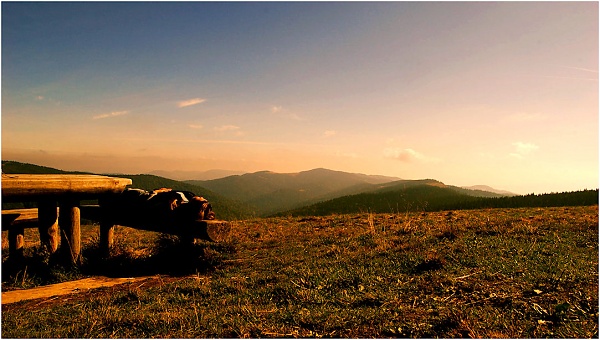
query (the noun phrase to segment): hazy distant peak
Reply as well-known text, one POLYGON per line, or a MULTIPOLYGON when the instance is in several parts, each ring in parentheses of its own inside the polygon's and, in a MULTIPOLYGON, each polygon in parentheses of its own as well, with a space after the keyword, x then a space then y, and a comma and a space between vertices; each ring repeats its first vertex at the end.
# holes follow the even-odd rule
POLYGON ((464 186, 461 188, 472 190, 478 190, 496 193, 499 194, 509 196, 516 196, 517 194, 504 190, 502 190, 496 189, 486 185, 476 185, 472 186, 464 186))
POLYGON ((244 174, 244 172, 232 170, 214 169, 203 171, 195 171, 173 170, 174 171, 156 170, 149 173, 151 174, 175 180, 210 180, 222 178, 234 175, 239 175, 244 174))

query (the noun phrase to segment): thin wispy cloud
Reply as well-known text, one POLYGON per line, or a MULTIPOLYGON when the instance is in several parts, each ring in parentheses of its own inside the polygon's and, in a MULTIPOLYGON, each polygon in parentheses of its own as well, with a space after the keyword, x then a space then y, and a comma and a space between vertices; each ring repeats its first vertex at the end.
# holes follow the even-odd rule
POLYGON ((224 126, 214 127, 213 130, 220 133, 232 133, 236 136, 242 136, 245 134, 244 133, 241 129, 241 127, 234 125, 222 125, 224 126))
POLYGON ((384 151, 384 157, 397 160, 404 162, 410 162, 414 160, 423 158, 424 156, 418 152, 412 149, 408 148, 404 149, 396 148, 386 148, 384 151))
POLYGON ((129 111, 114 111, 114 112, 103 114, 98 115, 91 117, 95 120, 100 119, 110 118, 125 115, 129 113, 129 111))
POLYGON ((325 136, 323 137, 331 137, 336 135, 338 133, 334 130, 326 130, 323 135, 325 136))
POLYGON ((539 146, 536 145, 532 143, 516 142, 511 144, 515 147, 515 152, 509 154, 510 156, 515 158, 522 159, 539 149, 539 146))
POLYGON ((187 126, 193 129, 202 129, 203 127, 203 125, 199 124, 190 124, 187 126))
POLYGON ((582 67, 563 65, 552 65, 562 70, 561 74, 546 75, 545 78, 560 79, 581 80, 585 80, 598 81, 598 70, 591 69, 582 67))
POLYGON ((540 147, 532 143, 531 143, 516 142, 512 145, 516 147, 517 151, 518 152, 522 154, 529 154, 538 149, 540 147))
POLYGON ((581 80, 587 80, 594 81, 598 81, 598 78, 583 77, 565 76, 545 76, 545 78, 562 79, 581 80))
POLYGON ((224 126, 216 127, 213 129, 218 132, 233 131, 237 131, 241 129, 239 126, 231 125, 222 125, 224 126))
POLYGON ((196 105, 202 103, 206 101, 206 99, 200 98, 195 98, 191 99, 178 102, 177 105, 178 108, 182 108, 191 106, 196 105))
POLYGON ((300 121, 304 120, 303 118, 298 115, 294 113, 290 113, 286 115, 288 116, 287 117, 293 120, 300 121))
POLYGON ((302 121, 303 119, 298 115, 296 113, 290 112, 282 106, 273 105, 270 109, 271 113, 281 117, 298 121, 302 121))
POLYGON ((585 68, 580 67, 568 66, 560 65, 560 67, 574 70, 583 71, 593 73, 598 73, 598 70, 596 70, 585 68))
POLYGON ((51 104, 57 106, 62 104, 62 102, 51 97, 48 97, 44 95, 37 95, 32 97, 35 102, 43 102, 49 104, 51 104))
POLYGON ((436 158, 426 156, 423 154, 413 149, 409 148, 386 148, 383 152, 384 158, 394 159, 399 161, 408 163, 416 161, 425 162, 439 162, 440 160, 436 158))

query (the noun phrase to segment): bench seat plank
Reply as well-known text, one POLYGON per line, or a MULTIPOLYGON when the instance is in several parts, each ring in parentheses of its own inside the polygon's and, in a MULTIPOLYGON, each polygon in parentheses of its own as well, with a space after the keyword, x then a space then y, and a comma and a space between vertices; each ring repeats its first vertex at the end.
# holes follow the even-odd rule
POLYGON ((88 197, 97 197, 97 195, 105 194, 118 193, 122 192, 126 186, 132 184, 131 179, 125 178, 120 178, 96 175, 46 175, 24 174, 2 174, 2 193, 3 199, 11 200, 21 200, 25 198, 32 198, 50 196, 55 198, 67 195, 71 196, 76 195, 80 198, 88 197))
POLYGON ((38 213, 37 208, 30 208, 28 209, 14 209, 2 210, 2 230, 5 230, 12 225, 21 224, 25 224, 24 227, 37 227, 38 219, 38 213))

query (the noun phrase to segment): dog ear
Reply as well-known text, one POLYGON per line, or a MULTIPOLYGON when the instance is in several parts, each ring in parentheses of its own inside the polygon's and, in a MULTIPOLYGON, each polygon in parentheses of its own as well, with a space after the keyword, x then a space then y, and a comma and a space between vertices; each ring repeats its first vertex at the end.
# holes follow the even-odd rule
POLYGON ((208 200, 207 200, 203 197, 199 196, 195 196, 190 199, 190 201, 194 200, 192 201, 204 202, 208 202, 208 200))

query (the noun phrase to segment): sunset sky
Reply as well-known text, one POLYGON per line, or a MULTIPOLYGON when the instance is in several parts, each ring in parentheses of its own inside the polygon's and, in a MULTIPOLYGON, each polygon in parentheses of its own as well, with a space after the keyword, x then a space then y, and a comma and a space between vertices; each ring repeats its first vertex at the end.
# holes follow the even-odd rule
POLYGON ((109 173, 145 173, 155 170, 221 170, 295 172, 321 167, 341 171, 394 176, 406 179, 432 178, 458 186, 484 184, 522 194, 598 188, 598 60, 598 2, 455 2, 203 3, 188 2, 170 3, 18 3, 2 2, 2 159, 32 163, 64 169, 109 173))

